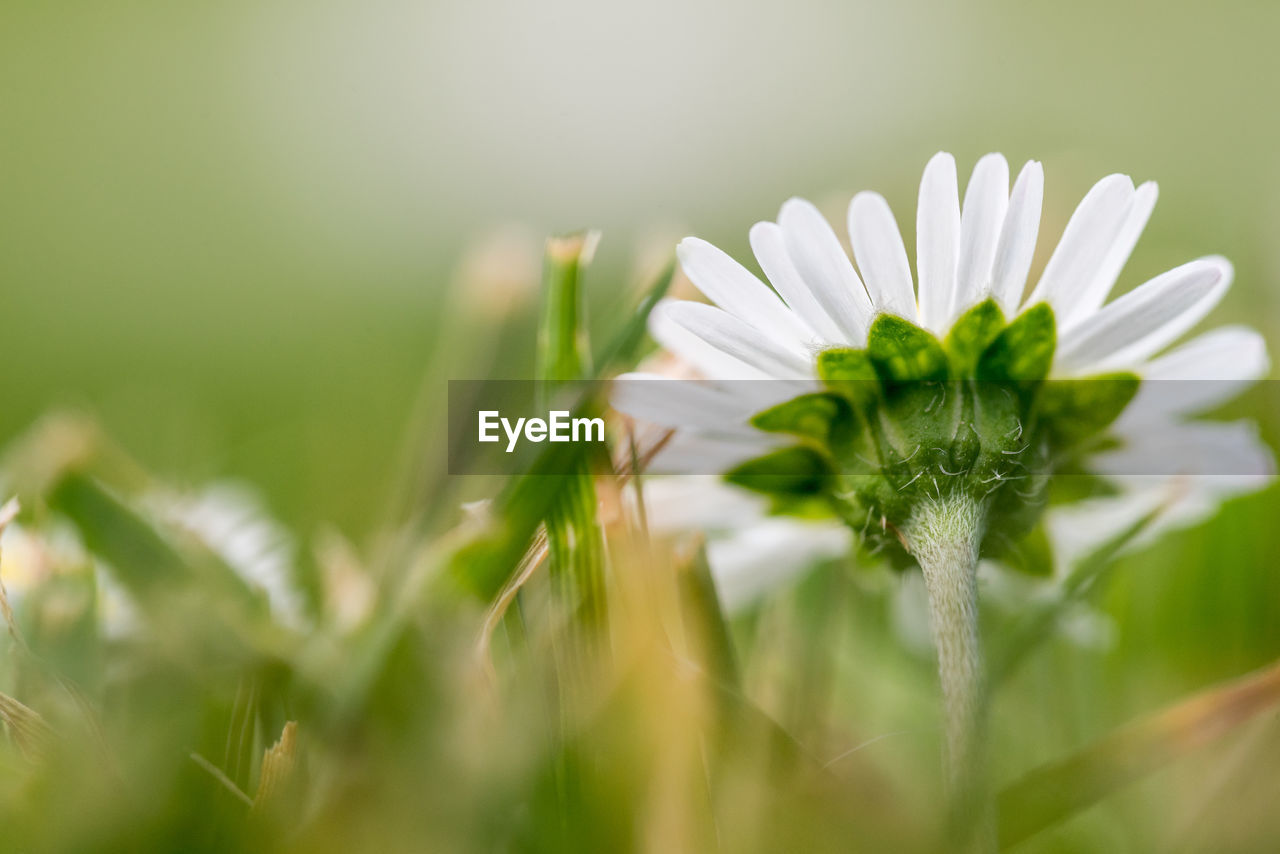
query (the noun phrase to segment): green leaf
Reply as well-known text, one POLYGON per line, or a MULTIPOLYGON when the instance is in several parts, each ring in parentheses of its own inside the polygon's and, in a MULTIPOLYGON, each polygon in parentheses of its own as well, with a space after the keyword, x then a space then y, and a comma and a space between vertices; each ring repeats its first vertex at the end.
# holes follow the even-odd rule
POLYGON ((958 378, 970 376, 979 358, 1005 327, 1005 318, 998 304, 993 299, 988 299, 966 312, 948 333, 944 346, 951 359, 953 376, 958 378))
POLYGON ((1020 315, 987 346, 977 363, 976 374, 978 380, 996 382, 1015 382, 1027 389, 1047 377, 1056 345, 1056 330, 1052 309, 1045 303, 1040 303, 1020 315))
POLYGON ((95 479, 80 472, 68 472, 48 494, 49 505, 65 516, 76 528, 89 551, 107 563, 133 603, 137 604, 158 637, 163 637, 175 661, 191 654, 190 663, 218 661, 219 667, 265 654, 282 655, 284 639, 270 619, 266 597, 251 587, 215 555, 199 546, 183 547, 177 538, 171 543, 163 531, 129 507, 95 479))
POLYGON ((613 335, 597 363, 597 377, 610 375, 618 370, 629 369, 640 357, 642 344, 646 338, 648 318, 653 309, 667 293, 675 277, 676 265, 674 259, 669 262, 647 290, 636 308, 613 335))
POLYGON ((724 475, 728 482, 764 494, 793 496, 821 494, 825 488, 831 475, 831 466, 819 452, 805 446, 795 446, 781 449, 743 463, 724 475))
POLYGON ((1118 493, 1118 488, 1104 477, 1089 472, 1070 464, 1066 469, 1056 469, 1053 476, 1048 497, 1049 504, 1061 506, 1093 498, 1112 496, 1118 493))
POLYGON ((1040 422, 1058 446, 1070 446, 1099 434, 1118 417, 1135 395, 1140 384, 1139 378, 1132 373, 1116 372, 1088 378, 1065 380, 1053 380, 1045 383, 1038 397, 1038 415, 1040 422))
POLYGON ((802 494, 798 495, 773 493, 767 513, 773 516, 786 516, 796 519, 813 520, 828 520, 833 518, 832 507, 826 496, 819 494, 802 494))
POLYGON ((114 575, 129 592, 142 601, 160 589, 179 589, 194 582, 204 584, 207 592, 224 595, 255 611, 264 606, 257 594, 231 569, 211 554, 203 554, 201 560, 178 552, 152 524, 111 494, 106 488, 87 475, 73 471, 64 476, 49 495, 50 504, 68 517, 76 527, 90 550, 111 565, 114 575))
POLYGON ((696 660, 705 663, 706 672, 718 683, 740 689, 740 671, 731 633, 724 616, 704 547, 700 547, 687 565, 678 567, 676 578, 683 620, 687 634, 687 640, 697 654, 696 660))
POLYGON ((1015 542, 1009 543, 997 556, 1008 567, 1021 573, 1035 577, 1047 578, 1052 576, 1054 571, 1054 553, 1046 530, 1043 525, 1037 525, 1030 533, 1015 542))
POLYGON ((1161 504, 1089 552, 1072 567, 1066 567, 1071 572, 1062 583, 1059 595, 1043 604, 1027 608, 1019 621, 1008 633, 1009 640, 996 648, 992 657, 991 682, 993 686, 1003 683, 1040 641, 1049 635, 1052 625, 1068 607, 1092 595, 1096 597, 1109 581, 1121 554, 1167 510, 1167 504, 1161 504))
POLYGON ((156 585, 174 585, 181 581, 191 581, 193 569, 153 527, 112 496, 95 481, 79 473, 70 473, 59 482, 49 496, 51 505, 71 519, 91 551, 113 566, 121 583, 136 596, 146 596, 156 585))
POLYGON ((868 354, 878 374, 887 384, 946 379, 948 375, 948 361, 942 346, 932 334, 897 316, 882 313, 872 324, 868 341, 868 354))
POLYGON ((826 446, 846 446, 855 424, 848 401, 836 394, 825 392, 818 392, 802 395, 763 411, 752 417, 751 424, 762 431, 776 433, 784 433, 814 440, 826 446))

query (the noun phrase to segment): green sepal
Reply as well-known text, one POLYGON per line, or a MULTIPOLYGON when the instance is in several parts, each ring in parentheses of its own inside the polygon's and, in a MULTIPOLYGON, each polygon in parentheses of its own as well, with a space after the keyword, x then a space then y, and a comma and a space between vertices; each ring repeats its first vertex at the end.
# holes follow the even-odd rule
POLYGON ((978 360, 1005 327, 1005 318, 998 304, 992 299, 987 299, 967 311, 956 323, 948 334, 944 345, 951 362, 952 376, 957 378, 970 377, 978 360))
POLYGON ((954 384, 961 397, 960 418, 957 431, 950 444, 950 459, 947 469, 951 471, 969 471, 980 455, 984 442, 977 423, 973 390, 958 384, 954 384))
POLYGON ((957 417, 963 402, 961 398, 961 384, 948 381, 930 381, 910 383, 899 386, 882 407, 879 426, 885 441, 879 449, 880 460, 892 471, 898 463, 909 458, 914 464, 913 469, 927 462, 948 463, 951 443, 956 434, 957 417), (932 458, 940 453, 940 459, 932 458))
POLYGON ((1032 449, 1034 436, 1030 429, 1024 401, 1008 383, 973 383, 974 407, 973 415, 964 415, 961 423, 973 425, 971 432, 977 436, 981 449, 975 462, 977 467, 992 474, 999 471, 1010 473, 1010 467, 1021 467, 1027 463, 1026 453, 1032 449))
POLYGON ((1097 436, 1119 416, 1135 395, 1140 384, 1140 377, 1128 372, 1116 372, 1087 378, 1049 381, 1044 384, 1038 396, 1037 419, 1049 433, 1052 442, 1058 447, 1068 447, 1086 439, 1097 436))
POLYGON ((847 448, 857 427, 849 402, 842 396, 828 392, 816 392, 801 395, 756 414, 750 421, 753 426, 765 432, 784 433, 813 440, 837 451, 847 448))
POLYGON ((727 482, 753 491, 770 495, 797 496, 817 495, 824 491, 832 475, 832 470, 827 458, 814 449, 804 446, 794 446, 780 449, 742 463, 724 475, 727 482))
POLYGON ((846 348, 832 348, 819 352, 817 360, 817 372, 819 377, 828 388, 842 395, 859 411, 867 411, 878 402, 880 380, 866 350, 846 348))
POLYGON ((980 382, 1013 382, 1023 393, 1028 392, 1048 376, 1056 344, 1056 330, 1053 312, 1047 303, 1039 303, 1019 316, 988 345, 977 362, 975 375, 980 382))
POLYGON ((877 374, 888 385, 922 381, 946 380, 949 370, 947 356, 938 340, 930 333, 895 315, 882 314, 873 322, 868 339, 868 354, 877 374))

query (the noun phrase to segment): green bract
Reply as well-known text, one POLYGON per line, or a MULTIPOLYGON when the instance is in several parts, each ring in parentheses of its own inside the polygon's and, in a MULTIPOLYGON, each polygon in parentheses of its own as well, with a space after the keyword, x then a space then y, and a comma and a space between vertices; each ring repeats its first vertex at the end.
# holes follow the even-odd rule
POLYGON ((823 503, 861 534, 872 550, 885 549, 897 564, 909 565, 899 532, 922 502, 968 496, 984 509, 983 555, 1004 558, 1011 566, 1040 574, 1051 568, 1042 531, 1037 530, 1053 472, 1071 471, 1079 452, 1095 444, 1136 393, 1139 377, 1125 372, 1072 380, 1048 380, 1056 339, 1054 316, 1048 305, 1039 303, 1008 323, 997 304, 989 299, 968 311, 942 340, 898 316, 882 315, 872 324, 866 349, 833 348, 818 354, 817 372, 826 390, 800 396, 754 415, 751 423, 760 430, 793 436, 796 443, 742 464, 727 475, 730 481, 773 497, 779 509, 823 503))

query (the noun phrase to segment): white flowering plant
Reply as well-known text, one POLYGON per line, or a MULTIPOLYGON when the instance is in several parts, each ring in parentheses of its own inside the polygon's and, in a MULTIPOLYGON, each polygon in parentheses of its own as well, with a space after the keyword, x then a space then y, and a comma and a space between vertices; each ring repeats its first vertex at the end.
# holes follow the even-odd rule
POLYGON ((852 528, 871 552, 884 552, 895 566, 923 569, 948 721, 952 787, 978 817, 968 827, 978 845, 989 834, 980 790, 984 667, 978 632, 977 569, 982 557, 1041 574, 1052 574, 1052 552, 1041 520, 1055 490, 1089 495, 1095 471, 1122 481, 1135 475, 1230 477, 1256 487, 1268 482, 1271 456, 1245 428, 1210 444, 1177 419, 1212 404, 1268 370, 1265 349, 1256 333, 1239 327, 1212 333, 1164 356, 1156 355, 1207 315, 1232 283, 1232 266, 1219 256, 1194 260, 1106 301, 1154 207, 1157 188, 1116 174, 1103 179, 1084 197, 1036 285, 1023 297, 1039 230, 1044 178, 1039 163, 1027 163, 1011 189, 1006 159, 995 153, 979 160, 960 206, 954 159, 943 152, 928 163, 920 187, 915 285, 898 227, 884 198, 870 191, 853 197, 847 217, 855 266, 816 207, 796 198, 783 205, 778 221, 752 228, 751 244, 772 288, 716 248, 693 237, 679 246, 685 273, 716 305, 671 300, 658 308, 651 327, 656 339, 696 368, 703 381, 665 397, 651 374, 624 376, 614 404, 631 415, 675 428, 692 423, 700 448, 721 443, 728 482, 769 496, 773 512, 811 511, 815 504, 852 528), (1207 393, 1140 395, 1146 377, 1206 381, 1207 393), (1128 443, 1180 450, 1144 472, 1119 452, 1128 443), (765 385, 752 393, 734 392, 734 382, 765 385), (772 397, 773 405, 757 410, 752 403, 772 397))

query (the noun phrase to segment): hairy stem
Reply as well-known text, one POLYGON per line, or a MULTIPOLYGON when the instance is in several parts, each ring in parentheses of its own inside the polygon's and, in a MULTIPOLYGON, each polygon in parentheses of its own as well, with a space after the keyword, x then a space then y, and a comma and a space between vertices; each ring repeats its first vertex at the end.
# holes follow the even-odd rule
POLYGON ((978 630, 976 571, 985 522, 982 505, 967 496, 953 495, 925 502, 916 508, 903 534, 923 573, 930 606, 930 623, 937 653, 946 732, 945 747, 946 776, 954 829, 969 838, 968 851, 994 850, 993 825, 989 796, 984 780, 984 666, 978 630))

